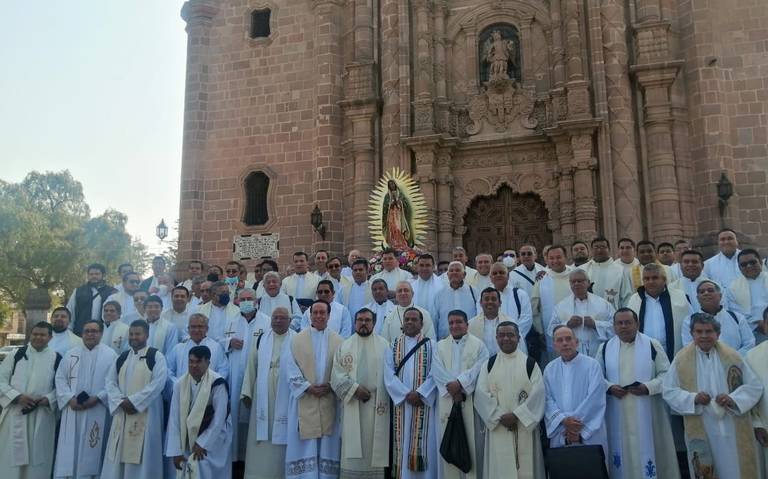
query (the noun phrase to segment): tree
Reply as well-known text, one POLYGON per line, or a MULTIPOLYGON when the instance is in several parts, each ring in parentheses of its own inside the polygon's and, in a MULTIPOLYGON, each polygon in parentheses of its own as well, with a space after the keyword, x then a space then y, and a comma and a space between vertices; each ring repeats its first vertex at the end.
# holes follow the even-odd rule
POLYGON ((44 288, 62 299, 83 281, 87 264, 97 262, 104 264, 113 277, 118 265, 129 260, 142 250, 125 230, 127 218, 124 214, 113 210, 107 210, 102 215, 92 218, 83 194, 82 186, 67 170, 60 172, 31 172, 18 184, 0 181, 0 295, 9 302, 14 303, 23 309, 27 291, 31 288, 44 288))

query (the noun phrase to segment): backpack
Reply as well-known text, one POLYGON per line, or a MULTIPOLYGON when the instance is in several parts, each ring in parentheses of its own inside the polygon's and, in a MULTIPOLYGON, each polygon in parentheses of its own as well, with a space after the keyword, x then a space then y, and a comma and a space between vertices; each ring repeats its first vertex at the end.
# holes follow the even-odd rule
MULTIPOLYGON (((150 347, 147 351, 145 358, 146 358, 147 366, 151 372, 155 366, 157 350, 158 349, 150 347)), ((118 375, 122 367, 132 350, 128 350, 123 352, 116 360, 116 369, 118 375)))
MULTIPOLYGON (((526 367, 527 375, 530 380, 532 372, 536 363, 532 357, 528 356, 526 358, 526 367)), ((490 356, 487 363, 487 371, 489 374, 497 358, 497 354, 493 354, 495 355, 490 356)))
MULTIPOLYGON (((28 345, 25 345, 17 350, 14 354, 13 360, 13 364, 12 368, 11 377, 15 374, 15 370, 18 362, 22 359, 28 359, 26 355, 28 345)), ((57 351, 54 366, 54 371, 58 371, 57 370, 62 359, 62 357, 57 351)))

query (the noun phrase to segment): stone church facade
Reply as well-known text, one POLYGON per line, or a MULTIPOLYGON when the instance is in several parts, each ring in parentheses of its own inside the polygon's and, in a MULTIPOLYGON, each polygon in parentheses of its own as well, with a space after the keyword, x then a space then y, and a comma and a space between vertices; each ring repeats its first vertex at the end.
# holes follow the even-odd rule
POLYGON ((471 254, 533 244, 562 243, 604 235, 613 242, 620 237, 673 241, 685 237, 704 247, 712 244, 712 234, 725 225, 742 232, 753 244, 768 245, 768 3, 761 0, 447 0, 188 0, 181 11, 187 24, 188 42, 180 220, 180 258, 222 262, 231 258, 234 234, 280 233, 281 262, 289 262, 291 251, 326 249, 337 255, 354 247, 370 253, 367 219, 368 196, 383 172, 398 167, 410 172, 420 184, 430 212, 426 248, 444 259, 453 246, 463 244, 471 254), (723 174, 733 186, 733 196, 720 203, 717 184, 723 174), (324 235, 315 231, 309 220, 315 205, 323 215, 324 235))

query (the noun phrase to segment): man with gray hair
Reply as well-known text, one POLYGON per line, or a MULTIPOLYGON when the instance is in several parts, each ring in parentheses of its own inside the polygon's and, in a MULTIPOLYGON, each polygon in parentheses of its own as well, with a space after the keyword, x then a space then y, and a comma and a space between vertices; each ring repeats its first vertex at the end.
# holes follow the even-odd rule
POLYGON ((635 311, 639 318, 640 332, 658 340, 663 346, 668 357, 673 358, 682 346, 681 328, 683 320, 693 312, 685 294, 678 290, 667 288, 667 279, 665 270, 661 265, 650 263, 643 268, 642 277, 643 286, 639 288, 637 292, 630 297, 627 307, 635 311))
POLYGON ((590 280, 588 275, 583 269, 577 268, 569 273, 569 278, 571 294, 557 304, 554 309, 553 316, 548 326, 547 336, 551 338, 554 328, 560 325, 567 325, 577 337, 579 346, 579 351, 592 357, 596 355, 598 348, 612 336, 612 318, 615 310, 609 302, 594 294, 589 292, 590 280))
POLYGON ((276 307, 282 307, 288 310, 292 320, 301 320, 302 312, 295 298, 281 291, 282 282, 279 272, 271 271, 264 274, 261 283, 264 289, 264 293, 259 300, 259 311, 269 318, 276 307))
POLYGON ((435 300, 435 305, 437 312, 437 317, 435 317, 437 338, 439 340, 447 337, 449 333, 448 317, 450 312, 456 310, 460 310, 464 312, 467 317, 472 318, 476 317, 477 311, 476 304, 479 299, 479 295, 472 286, 465 281, 465 265, 459 261, 453 261, 449 265, 446 275, 448 278, 448 285, 440 290, 437 294, 435 300))
POLYGON ((188 337, 172 349, 166 357, 166 361, 168 369, 168 383, 165 391, 167 400, 170 401, 174 383, 188 372, 188 358, 190 350, 197 346, 205 346, 209 348, 211 354, 210 363, 210 368, 224 378, 228 378, 229 366, 225 353, 219 344, 208 336, 208 318, 199 313, 194 313, 189 317, 188 328, 188 337))
POLYGON ((493 255, 486 253, 481 253, 475 256, 475 265, 477 269, 477 274, 471 284, 476 291, 481 291, 488 287, 492 287, 492 284, 490 274, 491 267, 494 262, 493 255))
MULTIPOLYGON (((465 267, 465 281, 470 284, 474 283, 478 271, 468 266, 467 265, 469 259, 465 249, 461 246, 457 246, 452 249, 452 260, 461 262, 465 267)), ((441 275, 441 278, 446 286, 448 282, 448 278, 446 273, 446 275, 441 275)))
POLYGON ((759 478, 750 411, 757 403, 763 393, 763 387, 759 379, 736 350, 719 341, 720 323, 709 313, 697 313, 692 316, 690 330, 694 342, 681 350, 674 359, 663 382, 663 398, 676 413, 683 416, 690 472, 691 477, 717 477, 721 479, 759 478))

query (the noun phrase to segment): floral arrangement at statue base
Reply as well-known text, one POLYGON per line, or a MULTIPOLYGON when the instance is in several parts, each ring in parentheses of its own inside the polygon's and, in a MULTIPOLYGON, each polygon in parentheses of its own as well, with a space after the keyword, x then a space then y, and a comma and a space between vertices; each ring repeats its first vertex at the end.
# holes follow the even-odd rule
MULTIPOLYGON (((398 260, 400 268, 409 272, 414 275, 418 274, 416 269, 418 257, 425 252, 417 248, 410 248, 398 253, 398 260)), ((371 275, 381 272, 383 269, 381 262, 382 258, 382 250, 385 248, 381 248, 381 250, 376 251, 369 260, 369 271, 371 275)))

